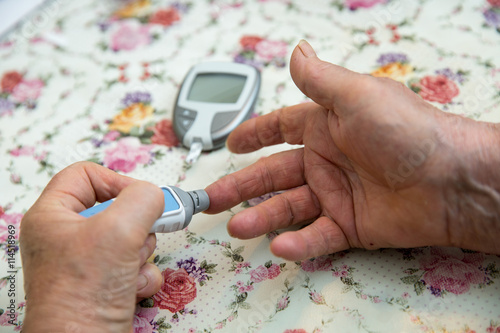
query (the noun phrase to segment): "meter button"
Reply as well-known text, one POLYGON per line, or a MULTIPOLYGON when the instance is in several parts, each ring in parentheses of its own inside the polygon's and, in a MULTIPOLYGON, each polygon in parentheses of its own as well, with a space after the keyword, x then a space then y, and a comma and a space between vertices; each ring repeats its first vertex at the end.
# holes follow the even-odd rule
POLYGON ((194 120, 188 119, 182 119, 182 123, 181 121, 182 127, 186 130, 188 130, 191 125, 192 125, 193 121, 194 120))
POLYGON ((182 112, 181 116, 183 117, 190 118, 194 120, 196 117, 197 112, 196 111, 192 111, 190 110, 184 109, 182 112))
POLYGON ((186 109, 180 109, 178 113, 179 116, 176 119, 176 123, 182 130, 187 131, 192 125, 197 115, 197 112, 195 111, 190 110, 186 109))

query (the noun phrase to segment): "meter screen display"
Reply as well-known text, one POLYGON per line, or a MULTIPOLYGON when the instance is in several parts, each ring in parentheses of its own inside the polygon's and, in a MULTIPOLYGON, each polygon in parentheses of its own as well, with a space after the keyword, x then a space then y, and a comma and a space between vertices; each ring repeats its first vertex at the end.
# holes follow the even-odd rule
POLYGON ((236 103, 245 85, 246 77, 241 75, 219 73, 215 74, 209 73, 206 73, 197 75, 188 94, 187 99, 191 101, 215 103, 236 103))

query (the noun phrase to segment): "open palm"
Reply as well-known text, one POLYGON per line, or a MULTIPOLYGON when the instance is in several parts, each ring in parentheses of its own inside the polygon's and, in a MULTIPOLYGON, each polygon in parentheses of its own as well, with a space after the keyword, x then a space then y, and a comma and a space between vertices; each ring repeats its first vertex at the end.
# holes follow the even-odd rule
POLYGON ((246 239, 298 223, 313 222, 300 230, 281 234, 272 241, 271 249, 275 255, 291 260, 297 260, 357 247, 372 249, 384 247, 411 247, 427 245, 452 245, 455 241, 449 231, 447 199, 451 194, 446 190, 451 179, 455 144, 452 137, 443 132, 442 127, 459 126, 469 120, 443 113, 425 102, 412 91, 395 81, 358 74, 318 59, 309 45, 302 41, 291 56, 291 74, 296 84, 313 102, 287 107, 248 121, 235 130, 228 139, 228 147, 232 152, 245 153, 267 146, 281 143, 302 144, 303 148, 278 153, 260 160, 251 166, 222 178, 207 188, 211 201, 210 214, 232 207, 242 201, 273 191, 288 190, 256 206, 236 214, 227 225, 230 235, 246 239))

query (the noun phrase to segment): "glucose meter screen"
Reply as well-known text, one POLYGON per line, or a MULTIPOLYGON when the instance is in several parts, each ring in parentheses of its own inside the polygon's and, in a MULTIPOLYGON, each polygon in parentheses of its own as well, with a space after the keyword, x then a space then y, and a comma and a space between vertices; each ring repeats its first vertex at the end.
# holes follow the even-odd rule
POLYGON ((215 103, 236 103, 242 91, 246 81, 246 77, 241 75, 218 73, 209 73, 205 74, 198 74, 195 79, 187 98, 191 101, 215 103))

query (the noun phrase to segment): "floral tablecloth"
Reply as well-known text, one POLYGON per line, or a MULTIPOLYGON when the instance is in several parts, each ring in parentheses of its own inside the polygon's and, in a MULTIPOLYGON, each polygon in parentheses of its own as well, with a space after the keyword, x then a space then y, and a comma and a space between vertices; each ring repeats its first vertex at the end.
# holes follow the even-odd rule
MULTIPOLYGON (((290 53, 301 37, 309 40, 321 58, 357 71, 399 80, 440 109, 479 120, 498 122, 500 118, 500 0, 411 1, 395 0, 196 0, 83 1, 51 0, 0 40, 0 278, 0 331, 20 331, 25 308, 17 240, 20 220, 52 176, 67 165, 80 160, 93 161, 127 175, 161 184, 172 184, 188 190, 203 188, 222 176, 243 167, 272 152, 294 147, 281 146, 246 155, 233 155, 225 149, 203 154, 193 166, 184 162, 187 152, 173 134, 171 121, 174 99, 184 76, 192 64, 212 60, 243 62, 257 67, 262 73, 262 88, 254 116, 306 100, 292 82, 288 68, 290 53)), ((171 234, 159 234, 154 261, 164 274, 164 289, 138 306, 134 320, 135 332, 461 332, 500 332, 500 257, 451 248, 386 249, 375 251, 353 250, 299 262, 286 262, 270 254, 268 244, 276 232, 247 242, 230 238, 225 229, 226 223, 234 213, 267 198, 253 199, 227 212, 212 216, 197 214, 188 229, 171 234), (180 284, 184 292, 176 292, 180 284)))

